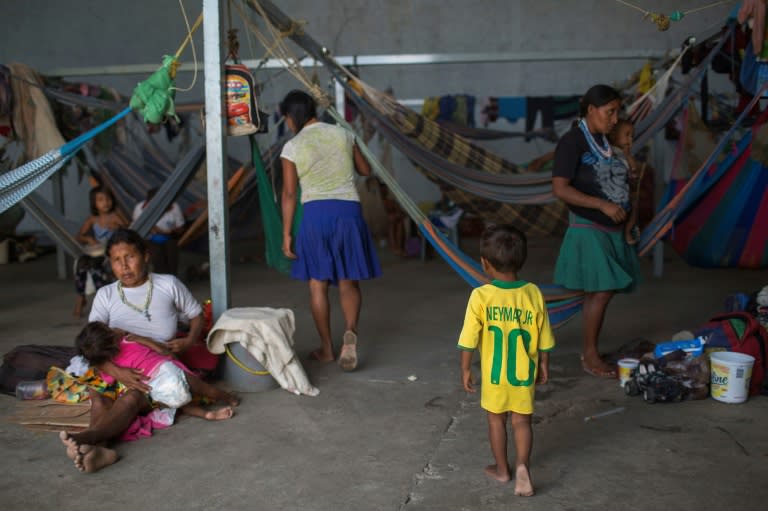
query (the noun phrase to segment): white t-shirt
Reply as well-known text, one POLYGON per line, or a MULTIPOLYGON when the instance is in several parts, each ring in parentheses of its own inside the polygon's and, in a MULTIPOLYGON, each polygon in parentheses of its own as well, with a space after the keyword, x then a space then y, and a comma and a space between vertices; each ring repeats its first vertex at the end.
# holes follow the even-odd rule
MULTIPOLYGON (((182 210, 176 202, 173 202, 169 210, 166 211, 160 218, 154 226, 165 232, 169 232, 185 225, 185 221, 182 210)), ((134 207, 132 220, 135 221, 140 217, 145 208, 147 201, 141 201, 134 207)))
MULTIPOLYGON (((202 308, 183 283, 174 276, 170 275, 151 273, 153 287, 151 300, 148 310, 150 318, 122 302, 115 282, 101 288, 97 291, 89 317, 89 321, 101 321, 113 328, 118 328, 142 336, 151 338, 159 342, 165 342, 174 338, 177 332, 177 323, 179 319, 189 321, 202 313, 202 308)), ((142 285, 134 288, 123 288, 126 301, 143 310, 146 301, 150 282, 146 282, 142 285)))
POLYGON ((320 122, 316 122, 305 127, 295 136, 284 145, 281 156, 295 164, 301 187, 301 201, 304 203, 315 200, 326 200, 330 199, 360 201, 355 185, 355 170, 353 156, 354 136, 342 127, 320 122))

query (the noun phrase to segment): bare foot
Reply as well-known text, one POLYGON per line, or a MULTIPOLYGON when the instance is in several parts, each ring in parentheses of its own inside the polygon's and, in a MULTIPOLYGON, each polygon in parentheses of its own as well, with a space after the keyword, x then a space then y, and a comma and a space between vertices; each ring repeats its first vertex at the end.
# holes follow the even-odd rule
POLYGON ((92 473, 97 471, 116 462, 119 457, 116 451, 100 446, 80 445, 78 449, 78 453, 74 461, 76 468, 82 472, 88 473, 92 473))
POLYGON ((582 369, 589 374, 593 376, 609 378, 615 378, 617 374, 615 368, 606 363, 598 356, 591 356, 587 357, 582 355, 581 360, 582 369))
POLYGON ((516 467, 515 480, 515 486, 514 493, 518 496, 529 497, 534 495, 534 489, 530 478, 530 474, 527 466, 521 464, 516 467))
POLYGON ((67 455, 70 459, 74 461, 78 454, 78 445, 76 441, 71 437, 67 431, 62 431, 58 434, 61 441, 65 446, 67 455))
POLYGON ((209 420, 225 420, 230 419, 234 415, 234 411, 231 406, 227 406, 214 410, 210 411, 206 411, 204 415, 204 419, 209 420))
POLYGON ((486 475, 495 480, 501 482, 505 483, 510 481, 510 476, 508 466, 503 470, 499 470, 498 466, 494 464, 495 465, 490 465, 485 468, 486 475))
POLYGON ((334 361, 334 357, 332 351, 326 351, 322 348, 317 350, 312 351, 309 355, 309 359, 318 361, 323 362, 330 362, 334 361))

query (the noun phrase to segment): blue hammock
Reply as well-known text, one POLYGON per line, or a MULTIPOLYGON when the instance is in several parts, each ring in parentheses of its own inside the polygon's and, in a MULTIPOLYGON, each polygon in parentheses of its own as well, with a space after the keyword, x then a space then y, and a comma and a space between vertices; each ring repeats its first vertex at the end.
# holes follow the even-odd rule
POLYGON ((0 175, 0 213, 4 212, 27 196, 61 168, 90 140, 111 126, 131 112, 131 108, 126 108, 107 121, 61 146, 60 148, 52 150, 32 161, 4 174, 0 175))

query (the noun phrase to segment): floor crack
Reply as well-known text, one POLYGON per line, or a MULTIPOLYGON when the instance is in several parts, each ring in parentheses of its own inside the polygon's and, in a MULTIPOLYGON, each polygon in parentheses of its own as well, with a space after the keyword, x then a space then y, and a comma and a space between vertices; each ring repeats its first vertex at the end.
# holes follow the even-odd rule
POLYGON ((464 413, 464 411, 471 396, 467 395, 458 401, 455 413, 451 415, 447 423, 434 447, 427 457, 428 460, 423 467, 421 471, 413 476, 411 489, 405 497, 399 508, 399 511, 405 511, 406 508, 412 501, 419 500, 415 495, 416 488, 423 483, 424 479, 439 479, 440 475, 436 473, 431 461, 447 436, 451 435, 455 427, 459 422, 461 417, 464 413))
POLYGON ((731 432, 725 428, 721 426, 716 426, 716 428, 728 435, 739 447, 744 455, 749 457, 749 453, 742 443, 741 444, 731 432))

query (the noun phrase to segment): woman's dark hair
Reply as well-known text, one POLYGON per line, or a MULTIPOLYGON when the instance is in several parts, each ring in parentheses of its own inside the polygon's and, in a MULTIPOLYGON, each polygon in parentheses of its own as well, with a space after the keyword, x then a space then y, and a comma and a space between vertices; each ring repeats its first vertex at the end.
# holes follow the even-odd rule
POLYGON ((112 247, 117 244, 123 243, 135 246, 142 256, 146 254, 148 249, 145 241, 137 232, 130 229, 120 228, 114 232, 107 242, 105 250, 107 257, 110 257, 110 252, 112 247))
POLYGON ((527 240, 525 234, 510 224, 491 224, 482 232, 480 255, 496 270, 503 273, 518 272, 522 267, 527 257, 527 240))
POLYGON ((615 100, 621 100, 621 95, 614 88, 607 85, 599 84, 591 87, 579 101, 579 116, 583 118, 587 115, 588 109, 589 106, 600 107, 605 105, 615 100))
POLYGON ((120 349, 118 343, 118 334, 104 323, 96 321, 86 325, 76 338, 75 345, 78 353, 86 359, 92 365, 98 366, 103 363, 111 360, 119 353, 120 349))
POLYGON ((308 94, 299 90, 293 90, 287 94, 280 104, 280 111, 282 115, 291 118, 296 127, 297 133, 304 127, 309 120, 317 117, 316 104, 313 98, 308 94))
POLYGON ((111 190, 103 186, 98 186, 91 189, 89 193, 89 201, 91 214, 95 216, 99 215, 99 212, 96 207, 96 195, 100 193, 107 195, 111 199, 112 203, 112 207, 108 212, 110 213, 114 211, 116 204, 115 198, 111 190))

